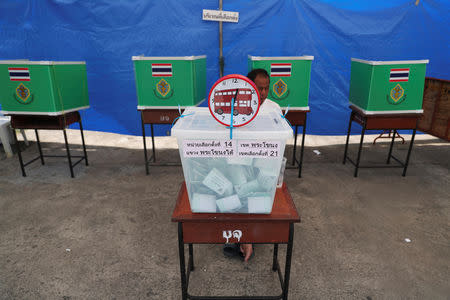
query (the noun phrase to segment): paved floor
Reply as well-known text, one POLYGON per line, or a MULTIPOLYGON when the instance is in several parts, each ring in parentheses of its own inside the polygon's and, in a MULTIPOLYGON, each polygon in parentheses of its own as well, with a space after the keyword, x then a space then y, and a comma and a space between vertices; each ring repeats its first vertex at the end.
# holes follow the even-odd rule
MULTIPOLYGON (((75 167, 75 178, 71 179, 65 159, 48 158, 44 167, 38 161, 27 167, 28 177, 22 178, 16 155, 9 159, 0 151, 0 299, 181 299, 176 226, 170 219, 179 187, 183 180, 182 167, 151 166, 149 177, 145 175, 141 138, 97 132, 86 132, 89 160, 89 167, 82 164, 75 167)), ((361 169, 358 178, 354 178, 352 165, 342 163, 344 137, 327 137, 307 136, 302 179, 297 178, 295 169, 286 170, 285 179, 302 219, 302 223, 296 225, 291 276, 290 299, 450 299, 450 144, 421 134, 415 143, 407 176, 401 177, 401 169, 361 169)), ((255 257, 247 264, 222 257, 220 245, 194 245, 197 269, 192 273, 190 293, 197 294, 239 295, 244 294, 279 294, 277 275, 271 271, 272 246, 257 244, 255 257)), ((389 144, 384 141, 372 146, 373 136, 367 136, 362 159, 365 163, 382 163, 386 158, 389 144)), ((159 162, 180 161, 174 139, 159 137, 157 157, 159 162)), ((65 153, 61 133, 44 131, 41 135, 44 151, 65 153)), ((38 154, 36 145, 29 131, 30 147, 22 145, 27 160, 38 154)), ((78 131, 70 131, 69 138, 75 153, 80 151, 78 131)), ((401 158, 406 155, 408 144, 396 143, 394 153, 401 158)), ((286 151, 289 159, 292 152, 292 140, 286 151)), ((280 258, 282 262, 285 246, 280 246, 280 258)), ((352 144, 349 151, 356 154, 356 145, 352 144)))

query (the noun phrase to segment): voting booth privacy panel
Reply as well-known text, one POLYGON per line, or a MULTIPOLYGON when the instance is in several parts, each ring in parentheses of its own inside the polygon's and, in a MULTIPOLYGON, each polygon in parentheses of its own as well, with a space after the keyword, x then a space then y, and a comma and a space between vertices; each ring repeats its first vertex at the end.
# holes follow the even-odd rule
POLYGON ((0 102, 2 106, 2 113, 13 115, 44 115, 55 116, 64 114, 70 112, 88 108, 89 104, 87 83, 86 68, 85 62, 53 61, 18 61, 0 61, 0 102))
POLYGON ((146 109, 158 109, 175 108, 179 106, 183 108, 190 106, 195 106, 205 100, 206 78, 206 56, 173 57, 155 57, 133 56, 132 58, 134 65, 135 76, 139 110, 146 109))
MULTIPOLYGON (((376 1, 333 1, 329 0, 283 1, 270 0, 248 1, 223 1, 223 10, 239 12, 239 23, 223 23, 223 40, 224 74, 248 74, 248 55, 263 57, 295 57, 305 55, 313 55, 308 102, 311 111, 308 115, 308 134, 345 134, 348 121, 351 62, 352 57, 373 61, 419 60, 430 59, 425 72, 428 77, 450 79, 450 67, 448 57, 449 25, 449 1, 443 0, 422 1, 406 0, 376 1)), ((219 37, 218 22, 202 21, 202 9, 218 10, 218 1, 145 1, 78 1, 74 0, 30 1, 2 0, 0 4, 0 60, 28 59, 32 61, 86 61, 86 66, 90 109, 82 111, 85 129, 139 135, 141 130, 138 110, 142 94, 136 86, 134 63, 130 57, 143 54, 148 57, 177 57, 206 55, 206 85, 200 93, 205 94, 219 77, 219 37)), ((171 128, 167 126, 155 126, 156 135, 164 135, 171 128)), ((5 68, 0 75, 9 82, 9 73, 5 68)), ((62 109, 46 107, 38 110, 56 112, 62 109)), ((2 98, 2 110, 16 110, 18 107, 6 107, 2 98)), ((29 68, 34 91, 34 71, 29 68)), ((176 97, 179 88, 175 85, 172 97, 176 97)), ((172 105, 168 94, 162 98, 172 105)), ((30 106, 36 104, 36 95, 30 106)), ((288 88, 292 86, 283 79, 288 88)))
POLYGON ((358 107, 366 114, 380 114, 393 113, 397 114, 408 113, 423 113, 422 106, 426 67, 428 60, 410 61, 369 61, 353 58, 352 57, 349 99, 350 103, 358 107))
POLYGON ((270 77, 270 84, 268 98, 279 104, 281 108, 285 109, 289 107, 289 110, 309 110, 308 102, 311 70, 311 62, 315 58, 311 56, 291 57, 258 57, 249 55, 248 60, 248 70, 257 69, 261 68, 266 70, 270 77))

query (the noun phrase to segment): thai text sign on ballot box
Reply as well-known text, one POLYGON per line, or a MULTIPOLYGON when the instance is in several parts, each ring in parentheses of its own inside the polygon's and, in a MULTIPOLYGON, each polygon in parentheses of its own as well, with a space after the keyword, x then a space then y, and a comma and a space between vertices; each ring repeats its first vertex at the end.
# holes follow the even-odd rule
POLYGON ((286 140, 293 135, 292 129, 286 121, 280 115, 275 113, 259 114, 252 122, 245 126, 233 129, 233 136, 230 140, 230 129, 218 123, 210 114, 207 107, 188 108, 172 130, 172 135, 177 137, 185 180, 187 187, 192 212, 225 213, 250 213, 267 214, 271 212, 285 147, 286 140))
POLYGON ((280 154, 281 145, 279 141, 266 141, 244 140, 237 141, 229 140, 184 140, 183 145, 184 157, 208 157, 217 158, 221 157, 234 158, 278 158, 280 154))

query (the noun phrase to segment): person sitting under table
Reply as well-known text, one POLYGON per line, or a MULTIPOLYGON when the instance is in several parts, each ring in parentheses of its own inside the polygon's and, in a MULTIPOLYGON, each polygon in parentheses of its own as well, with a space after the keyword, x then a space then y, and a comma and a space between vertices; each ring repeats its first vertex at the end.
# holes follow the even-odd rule
MULTIPOLYGON (((254 69, 248 73, 247 77, 254 82, 259 92, 260 96, 260 106, 259 110, 258 115, 267 113, 273 111, 282 115, 282 111, 279 105, 275 102, 267 98, 269 92, 270 84, 270 77, 266 70, 262 69, 254 69)), ((223 250, 225 256, 232 257, 237 255, 243 258, 246 263, 252 257, 253 251, 253 244, 225 244, 223 250)))

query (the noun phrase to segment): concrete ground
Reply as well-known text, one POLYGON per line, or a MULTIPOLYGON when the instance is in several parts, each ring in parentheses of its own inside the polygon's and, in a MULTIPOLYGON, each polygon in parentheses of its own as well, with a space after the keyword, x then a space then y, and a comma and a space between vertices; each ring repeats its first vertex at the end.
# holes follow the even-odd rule
MULTIPOLYGON (((180 166, 151 166, 149 176, 145 175, 141 137, 86 131, 85 135, 88 149, 89 165, 80 164, 75 167, 75 178, 71 179, 65 158, 47 158, 44 167, 37 161, 27 167, 27 177, 21 176, 17 155, 8 160, 0 147, 0 299, 181 299, 176 223, 171 223, 171 215, 183 174, 180 166)), ((285 180, 303 221, 296 224, 289 294, 289 299, 450 299, 450 144, 426 135, 417 136, 406 178, 401 176, 401 169, 361 169, 358 178, 353 177, 353 168, 349 163, 342 165, 345 137, 322 137, 307 135, 302 179, 297 178, 297 169, 286 169, 285 180)), ((223 257, 221 245, 194 245, 196 270, 191 274, 190 293, 202 295, 280 294, 277 275, 271 271, 272 245, 256 245, 254 258, 247 264, 223 257)), ((388 143, 386 139, 372 146, 373 136, 366 136, 362 159, 363 163, 383 163, 387 157, 388 143)), ((180 161, 174 138, 157 138, 157 162, 180 161)), ((65 153, 62 132, 42 131, 41 137, 44 153, 65 153)), ((28 147, 21 143, 26 161, 38 154, 33 132, 27 132, 31 142, 28 147)), ((79 131, 69 129, 69 137, 74 154, 81 154, 79 131)), ((406 156, 408 145, 396 142, 394 153, 402 159, 406 156)), ((284 262, 285 245, 280 245, 280 262, 284 262)), ((291 160, 292 146, 291 140, 285 155, 291 160)), ((357 144, 350 145, 350 154, 356 155, 357 144)), ((351 141, 357 142, 360 137, 354 136, 351 141)))

